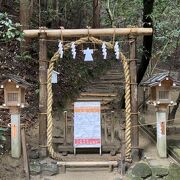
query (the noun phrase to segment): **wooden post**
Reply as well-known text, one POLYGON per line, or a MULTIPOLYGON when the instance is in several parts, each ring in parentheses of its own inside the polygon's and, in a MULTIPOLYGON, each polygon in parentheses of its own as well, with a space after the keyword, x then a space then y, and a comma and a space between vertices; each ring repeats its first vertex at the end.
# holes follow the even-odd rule
POLYGON ((105 144, 109 143, 108 142, 108 131, 107 126, 106 117, 104 115, 104 131, 105 135, 104 133, 105 139, 105 144))
POLYGON ((46 88, 47 82, 47 53, 46 34, 41 27, 42 31, 39 34, 39 84, 40 82, 39 89, 39 137, 40 155, 42 157, 46 157, 47 155, 47 146, 46 148, 47 142, 47 103, 47 86, 46 88))
POLYGON ((143 102, 142 109, 144 113, 146 109, 147 110, 146 97, 146 88, 144 86, 143 91, 143 102))
POLYGON ((67 124, 68 126, 67 119, 67 111, 64 111, 64 145, 68 144, 67 143, 67 124))
POLYGON ((113 144, 114 140, 114 124, 115 126, 114 117, 114 111, 111 111, 111 141, 113 144))
POLYGON ((132 157, 133 161, 138 161, 139 159, 139 130, 137 126, 138 125, 138 102, 137 85, 137 69, 136 52, 136 38, 132 36, 130 37, 129 38, 130 57, 130 66, 131 84, 131 120, 132 126, 136 126, 132 128, 132 132, 131 136, 132 142, 132 157))
POLYGON ((125 175, 126 170, 125 155, 125 147, 126 149, 125 144, 125 128, 123 124, 121 124, 121 129, 120 127, 121 135, 121 158, 119 162, 118 169, 118 171, 122 174, 120 175, 125 175))
POLYGON ((30 179, 29 168, 29 164, 27 150, 26 143, 25 130, 23 126, 21 129, 21 133, 22 145, 23 157, 24 169, 26 176, 26 180, 29 180, 30 179))

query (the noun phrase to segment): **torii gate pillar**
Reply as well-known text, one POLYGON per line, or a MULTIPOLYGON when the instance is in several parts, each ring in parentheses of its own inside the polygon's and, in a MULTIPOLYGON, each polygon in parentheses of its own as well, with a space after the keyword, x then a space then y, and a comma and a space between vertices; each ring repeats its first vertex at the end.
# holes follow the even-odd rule
POLYGON ((40 28, 43 30, 39 33, 39 84, 39 119, 38 117, 39 123, 39 138, 40 156, 42 157, 46 157, 47 155, 47 69, 48 65, 47 60, 47 44, 46 40, 47 36, 46 32, 42 31, 46 28, 40 28))
POLYGON ((130 55, 129 53, 130 61, 130 67, 131 85, 131 116, 132 132, 131 136, 132 144, 132 160, 135 161, 139 161, 139 136, 138 119, 138 102, 137 77, 137 67, 136 50, 136 37, 134 36, 129 36, 129 43, 130 55))

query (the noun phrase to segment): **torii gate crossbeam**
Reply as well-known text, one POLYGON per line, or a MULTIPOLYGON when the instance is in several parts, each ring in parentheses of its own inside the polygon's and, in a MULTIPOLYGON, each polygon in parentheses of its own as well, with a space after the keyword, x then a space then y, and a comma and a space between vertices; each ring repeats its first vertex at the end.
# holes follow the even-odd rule
POLYGON ((96 36, 106 36, 119 35, 123 36, 128 35, 140 36, 141 35, 151 35, 153 31, 152 28, 112 28, 94 29, 55 29, 47 29, 44 27, 39 28, 41 29, 23 30, 25 38, 35 38, 39 36, 39 33, 43 32, 47 34, 47 38, 60 38, 61 36, 66 37, 72 37, 89 36, 87 35, 96 36))

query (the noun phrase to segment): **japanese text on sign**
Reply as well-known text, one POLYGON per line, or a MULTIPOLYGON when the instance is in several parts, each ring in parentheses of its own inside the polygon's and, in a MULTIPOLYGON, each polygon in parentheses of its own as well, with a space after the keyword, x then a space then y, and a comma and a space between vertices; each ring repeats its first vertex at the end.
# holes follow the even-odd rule
POLYGON ((100 102, 75 102, 74 105, 74 147, 96 147, 100 147, 101 145, 101 129, 100 110, 100 102))

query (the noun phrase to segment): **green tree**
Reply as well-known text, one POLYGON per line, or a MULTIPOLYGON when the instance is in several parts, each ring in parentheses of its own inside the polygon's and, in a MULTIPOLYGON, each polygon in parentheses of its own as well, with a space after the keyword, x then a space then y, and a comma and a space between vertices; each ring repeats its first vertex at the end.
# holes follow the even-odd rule
MULTIPOLYGON (((154 1, 154 5, 153 12, 148 15, 152 17, 154 33, 152 57, 160 62, 161 60, 166 61, 170 57, 171 57, 174 52, 179 45, 180 28, 180 10, 179 12, 180 6, 180 0, 157 0, 159 1, 154 1)), ((140 27, 144 25, 142 20, 143 18, 143 2, 149 3, 152 0, 131 0, 128 4, 126 0, 103 0, 102 3, 103 12, 102 16, 102 23, 106 26, 112 25, 118 27, 127 27, 127 25, 136 26, 140 27)), ((155 66, 158 64, 156 62, 155 66)))
POLYGON ((158 61, 161 60, 165 61, 170 57, 172 56, 176 49, 179 45, 180 29, 180 20, 179 22, 180 16, 180 10, 179 12, 180 6, 180 1, 176 0, 172 1, 170 0, 160 0, 155 2, 155 6, 154 11, 152 15, 152 17, 154 24, 154 40, 153 55, 155 59, 156 57, 158 61))
POLYGON ((1 41, 5 41, 7 42, 12 40, 15 39, 19 41, 21 41, 23 38, 23 33, 19 30, 21 26, 20 25, 19 23, 13 23, 11 19, 9 18, 7 13, 0 13, 0 39, 1 41))

